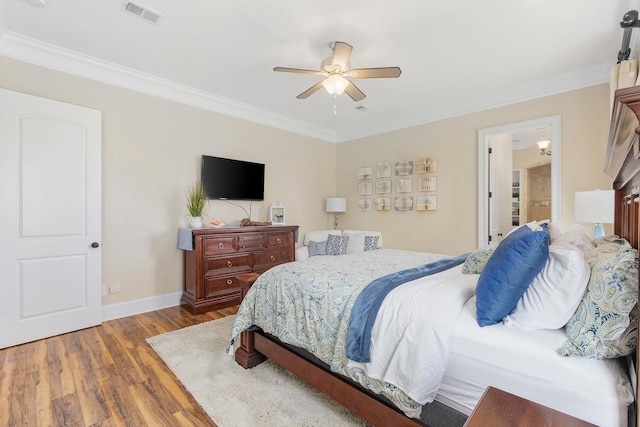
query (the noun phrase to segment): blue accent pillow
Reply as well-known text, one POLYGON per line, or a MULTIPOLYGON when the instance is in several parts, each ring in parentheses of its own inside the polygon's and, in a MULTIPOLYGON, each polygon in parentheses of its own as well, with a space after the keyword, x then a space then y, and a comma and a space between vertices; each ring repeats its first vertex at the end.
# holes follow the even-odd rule
POLYGON ((349 236, 343 236, 329 235, 328 238, 326 248, 326 255, 345 255, 347 246, 349 240, 349 236))
POLYGON ((476 307, 478 324, 482 327, 498 323, 516 307, 518 301, 536 276, 542 269, 547 261, 549 254, 550 235, 548 229, 544 228, 540 231, 532 231, 528 226, 522 226, 507 236, 497 247, 482 271, 476 289, 476 307))
POLYGON ((380 236, 365 236, 364 245, 364 251, 369 251, 378 249, 379 237, 380 236))
POLYGON ((325 255, 326 251, 327 241, 318 242, 314 241, 309 241, 308 247, 309 251, 309 256, 325 255))

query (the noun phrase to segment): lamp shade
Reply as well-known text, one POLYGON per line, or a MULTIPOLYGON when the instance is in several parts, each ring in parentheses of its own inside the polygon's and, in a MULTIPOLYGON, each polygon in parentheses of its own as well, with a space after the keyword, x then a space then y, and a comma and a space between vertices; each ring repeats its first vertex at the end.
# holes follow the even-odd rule
POLYGON ((326 198, 326 213, 343 213, 347 211, 346 206, 346 198, 326 198))
POLYGON ((594 190, 594 191, 575 192, 574 219, 576 222, 595 223, 614 223, 614 190, 594 190))
POLYGON ((322 83, 326 90, 332 95, 339 95, 343 93, 350 82, 339 74, 333 74, 326 78, 322 83))

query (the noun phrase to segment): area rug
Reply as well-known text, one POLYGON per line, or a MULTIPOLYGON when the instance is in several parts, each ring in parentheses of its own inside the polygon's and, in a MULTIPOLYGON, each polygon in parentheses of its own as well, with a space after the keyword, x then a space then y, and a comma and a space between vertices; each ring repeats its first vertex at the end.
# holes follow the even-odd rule
POLYGON ((367 426, 367 423, 339 404, 319 392, 269 360, 249 370, 241 368, 227 352, 230 332, 235 316, 227 317, 152 337, 146 340, 196 400, 219 427, 272 426, 367 426))

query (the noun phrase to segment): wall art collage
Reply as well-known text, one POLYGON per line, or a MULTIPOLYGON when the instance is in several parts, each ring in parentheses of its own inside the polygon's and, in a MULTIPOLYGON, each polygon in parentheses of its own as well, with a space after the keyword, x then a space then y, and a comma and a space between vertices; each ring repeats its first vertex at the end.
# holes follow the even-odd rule
POLYGON ((357 176, 359 201, 358 199, 358 211, 430 211, 437 210, 437 181, 437 176, 433 174, 438 171, 438 157, 423 157, 415 160, 404 160, 391 163, 382 162, 372 166, 359 167, 357 176))

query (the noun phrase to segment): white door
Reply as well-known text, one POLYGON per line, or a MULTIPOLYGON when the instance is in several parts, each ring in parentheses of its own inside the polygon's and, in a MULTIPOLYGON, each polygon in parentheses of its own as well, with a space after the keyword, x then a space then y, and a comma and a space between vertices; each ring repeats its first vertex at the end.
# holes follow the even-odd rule
POLYGON ((489 138, 489 145, 491 148, 488 167, 490 192, 491 196, 489 202, 489 242, 494 243, 500 242, 508 233, 512 228, 511 204, 512 188, 512 143, 510 134, 503 134, 499 135, 494 135, 489 138))
POLYGON ((99 111, 6 90, 0 88, 0 349, 10 346, 101 324, 101 250, 99 246, 101 235, 101 116, 99 111))

